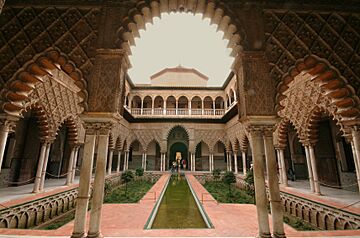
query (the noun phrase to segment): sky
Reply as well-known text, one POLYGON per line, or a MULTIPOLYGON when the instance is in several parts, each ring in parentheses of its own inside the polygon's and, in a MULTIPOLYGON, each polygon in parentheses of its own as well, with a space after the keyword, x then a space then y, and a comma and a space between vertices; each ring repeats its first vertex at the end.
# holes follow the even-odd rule
POLYGON ((132 54, 129 59, 132 65, 128 72, 132 80, 136 84, 150 84, 150 76, 160 71, 165 68, 172 68, 180 65, 187 68, 193 68, 209 77, 208 86, 222 86, 230 72, 230 68, 234 60, 230 55, 231 50, 227 48, 228 40, 223 40, 223 31, 216 31, 217 25, 210 25, 210 19, 202 19, 202 14, 176 13, 168 14, 166 13, 161 15, 161 19, 157 18, 153 18, 153 24, 146 24, 146 30, 140 30, 140 38, 135 38, 135 46, 131 47, 132 54))

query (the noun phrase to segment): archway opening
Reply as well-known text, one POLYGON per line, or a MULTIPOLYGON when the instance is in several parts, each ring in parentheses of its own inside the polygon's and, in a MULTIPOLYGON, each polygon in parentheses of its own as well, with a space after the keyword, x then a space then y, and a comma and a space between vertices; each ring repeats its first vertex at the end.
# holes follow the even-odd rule
POLYGON ((189 136, 187 132, 183 127, 179 126, 174 126, 176 127, 172 128, 169 134, 167 139, 168 141, 168 158, 167 162, 168 164, 168 168, 170 168, 171 167, 173 162, 180 162, 176 160, 176 153, 179 152, 181 156, 181 161, 180 159, 181 166, 183 169, 183 163, 187 164, 186 165, 185 169, 188 169, 188 158, 189 136))
POLYGON ((178 163, 177 158, 180 152, 181 157, 180 162, 180 168, 186 170, 188 169, 188 149, 186 144, 182 142, 177 142, 173 144, 172 144, 170 148, 169 164, 170 166, 173 165, 173 162, 178 163))
POLYGON ((235 51, 239 50, 240 37, 236 32, 236 27, 232 24, 230 28, 231 32, 223 32, 220 25, 201 14, 194 14, 182 12, 180 13, 171 12, 170 14, 161 12, 161 16, 152 18, 153 24, 149 23, 144 24, 143 29, 139 29, 135 38, 130 37, 131 34, 124 34, 129 36, 131 54, 129 58, 133 67, 128 71, 130 77, 135 84, 145 84, 150 83, 150 76, 166 68, 172 68, 180 65, 185 68, 193 68, 209 77, 208 86, 221 86, 229 75, 232 65, 234 61, 235 51), (212 65, 212 67, 207 66, 212 65))

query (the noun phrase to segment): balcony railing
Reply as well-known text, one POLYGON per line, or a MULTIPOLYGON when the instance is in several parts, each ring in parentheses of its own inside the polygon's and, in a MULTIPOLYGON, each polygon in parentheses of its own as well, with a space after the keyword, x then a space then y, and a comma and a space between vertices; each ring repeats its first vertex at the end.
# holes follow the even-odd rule
POLYGON ((168 109, 160 108, 130 108, 132 109, 126 108, 132 115, 138 117, 138 116, 143 117, 157 117, 162 116, 160 117, 166 116, 173 117, 177 116, 182 117, 204 117, 204 116, 208 118, 221 118, 230 108, 226 110, 224 109, 200 109, 178 108, 166 108, 168 109))

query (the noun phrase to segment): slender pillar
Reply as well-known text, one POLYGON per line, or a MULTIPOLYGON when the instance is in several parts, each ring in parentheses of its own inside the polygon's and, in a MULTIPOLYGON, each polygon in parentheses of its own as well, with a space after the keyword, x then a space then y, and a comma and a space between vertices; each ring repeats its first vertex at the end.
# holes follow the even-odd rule
POLYGON ((276 154, 278 166, 277 165, 278 171, 279 182, 280 184, 284 183, 282 181, 282 169, 280 156, 279 149, 276 149, 276 154))
POLYGON ((163 171, 163 153, 161 153, 160 160, 160 171, 163 171))
POLYGON ((141 164, 141 168, 145 169, 144 162, 144 153, 142 153, 141 164))
POLYGON ((233 151, 234 163, 234 173, 237 174, 238 173, 237 160, 237 151, 233 151))
POLYGON ((226 152, 226 159, 227 167, 227 171, 230 171, 229 160, 229 152, 226 152))
POLYGON ((69 160, 67 174, 66 181, 65 185, 68 186, 72 184, 72 170, 75 157, 76 149, 76 148, 74 145, 71 150, 71 152, 69 160))
POLYGON ((118 154, 117 163, 116 172, 119 173, 120 171, 121 157, 121 150, 118 150, 118 154))
POLYGON ((37 170, 35 179, 34 184, 33 191, 31 192, 35 193, 38 193, 40 189, 41 178, 42 170, 42 169, 44 162, 46 150, 47 145, 46 142, 45 142, 41 144, 41 148, 39 157, 38 162, 37 170))
POLYGON ((282 178, 281 176, 281 178, 283 185, 287 187, 288 186, 288 182, 286 166, 284 155, 284 149, 279 149, 279 153, 280 159, 279 157, 281 168, 280 167, 281 173, 282 178))
POLYGON ((41 178, 40 189, 41 193, 44 189, 44 186, 46 174, 47 166, 49 158, 50 149, 51 147, 51 143, 48 143, 47 146, 45 155, 44 162, 42 170, 41 178))
POLYGON ((263 144, 262 136, 259 130, 250 131, 250 137, 249 137, 252 149, 253 165, 254 176, 255 194, 257 212, 257 216, 259 228, 259 233, 258 237, 265 238, 269 238, 271 237, 269 225, 267 206, 267 197, 265 188, 264 165, 262 152, 263 144))
POLYGON ((129 151, 126 151, 126 170, 128 170, 129 164, 129 151))
POLYGON ((306 159, 307 163, 308 173, 309 180, 311 193, 312 192, 314 193, 315 191, 314 187, 313 172, 311 164, 310 156, 309 152, 309 148, 306 144, 305 149, 306 159))
POLYGON ((146 165, 147 161, 147 154, 145 151, 144 156, 144 171, 148 170, 147 169, 147 163, 146 165))
POLYGON ((214 169, 214 154, 212 154, 211 159, 211 168, 213 172, 214 169))
POLYGON ((81 238, 85 237, 86 214, 88 209, 88 204, 90 196, 90 184, 92 172, 94 152, 95 146, 96 135, 86 135, 85 139, 84 152, 84 156, 82 162, 78 192, 78 197, 77 197, 73 232, 71 238, 81 238))
POLYGON ((360 192, 360 132, 358 127, 355 127, 352 131, 352 141, 353 153, 355 168, 357 172, 357 176, 359 189, 360 192))
POLYGON ((106 170, 106 164, 108 149, 108 145, 109 137, 106 133, 106 135, 98 135, 98 150, 96 164, 96 169, 93 187, 93 193, 91 209, 90 216, 90 222, 88 234, 88 238, 97 238, 102 237, 100 229, 101 219, 102 208, 104 193, 104 189, 106 170))
POLYGON ((124 160, 123 171, 126 171, 127 167, 126 169, 127 161, 127 151, 124 151, 124 160))
POLYGON ((76 167, 78 158, 78 154, 80 147, 78 146, 76 146, 73 164, 72 170, 72 174, 71 183, 74 183, 74 181, 76 173, 76 167))
POLYGON ((209 172, 212 172, 212 163, 211 158, 212 154, 209 154, 209 172))
POLYGON ((353 140, 351 140, 351 144, 352 150, 354 161, 356 173, 358 185, 359 191, 360 193, 360 166, 359 161, 355 148, 353 140))
POLYGON ((315 194, 317 195, 321 195, 320 188, 320 184, 318 178, 317 168, 315 156, 314 149, 312 145, 309 145, 309 151, 311 164, 313 175, 314 184, 315 194))
POLYGON ((242 151, 242 155, 243 167, 243 174, 246 175, 247 173, 246 157, 246 153, 242 151))
POLYGON ((113 153, 113 149, 109 149, 108 162, 108 172, 107 170, 108 175, 111 175, 112 171, 112 167, 113 153))
POLYGON ((6 146, 8 134, 9 134, 9 128, 5 125, 3 125, 0 129, 0 171, 1 173, 1 168, 3 159, 6 146))
POLYGON ((272 222, 273 236, 278 238, 285 237, 283 221, 283 210, 281 202, 280 192, 277 173, 277 164, 276 160, 275 151, 272 142, 273 142, 272 131, 265 131, 264 138, 263 136, 264 141, 266 161, 267 165, 267 170, 268 182, 270 197, 270 201, 272 218, 272 222))
POLYGON ((231 153, 233 152, 229 152, 229 171, 232 171, 232 158, 231 153))

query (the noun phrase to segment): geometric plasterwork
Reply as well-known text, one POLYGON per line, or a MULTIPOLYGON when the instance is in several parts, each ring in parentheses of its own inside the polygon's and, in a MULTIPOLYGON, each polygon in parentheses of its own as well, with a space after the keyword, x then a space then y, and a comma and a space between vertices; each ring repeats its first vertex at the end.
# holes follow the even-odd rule
POLYGON ((351 85, 355 90, 356 94, 360 96, 360 53, 359 49, 360 45, 360 13, 346 13, 319 11, 314 11, 270 10, 264 10, 265 35, 266 39, 266 54, 271 66, 271 74, 273 79, 278 83, 294 64, 299 59, 312 54, 327 60, 329 64, 336 68, 340 73, 351 85))
POLYGON ((284 75, 282 80, 277 87, 277 103, 276 107, 279 115, 282 120, 278 125, 277 131, 275 134, 278 146, 283 146, 286 141, 287 126, 288 122, 292 123, 296 130, 300 141, 316 143, 318 135, 318 123, 324 114, 332 117, 340 128, 343 136, 348 137, 351 132, 351 127, 360 123, 360 102, 359 97, 355 94, 355 90, 337 70, 330 66, 328 62, 311 55, 304 58, 296 62, 295 66, 290 69, 288 73, 284 75))
POLYGON ((82 113, 84 109, 79 105, 82 100, 77 94, 80 90, 72 81, 71 79, 68 79, 66 83, 64 79, 66 76, 61 71, 55 70, 53 73, 54 77, 49 76, 47 75, 42 78, 43 82, 38 82, 35 86, 35 90, 31 93, 29 99, 25 101, 23 106, 26 108, 30 108, 31 105, 39 105, 43 110, 47 120, 48 129, 48 133, 47 137, 51 139, 56 137, 57 131, 66 120, 70 117, 76 118, 82 113), (64 76, 59 79, 59 75, 64 76))
POLYGON ((312 76, 306 73, 305 74, 296 76, 293 81, 289 85, 289 89, 284 92, 286 98, 279 103, 285 108, 277 113, 282 118, 284 118, 292 123, 296 129, 300 138, 305 140, 307 131, 306 130, 309 119, 312 112, 317 107, 319 103, 326 99, 321 95, 321 89, 311 80, 312 76))
POLYGON ((194 134, 195 132, 195 148, 201 142, 205 143, 208 147, 210 152, 214 151, 216 145, 219 141, 225 145, 226 145, 226 139, 225 137, 226 135, 224 130, 206 129, 200 130, 202 129, 195 129, 194 134))
POLYGON ((90 71, 93 66, 95 55, 99 24, 100 8, 94 7, 49 7, 35 6, 37 7, 11 6, 7 5, 3 10, 0 16, 0 82, 0 86, 4 85, 6 82, 12 78, 16 71, 29 61, 36 55, 43 52, 50 47, 56 47, 60 49, 62 53, 66 54, 70 59, 82 73, 85 79, 89 77, 90 71))

